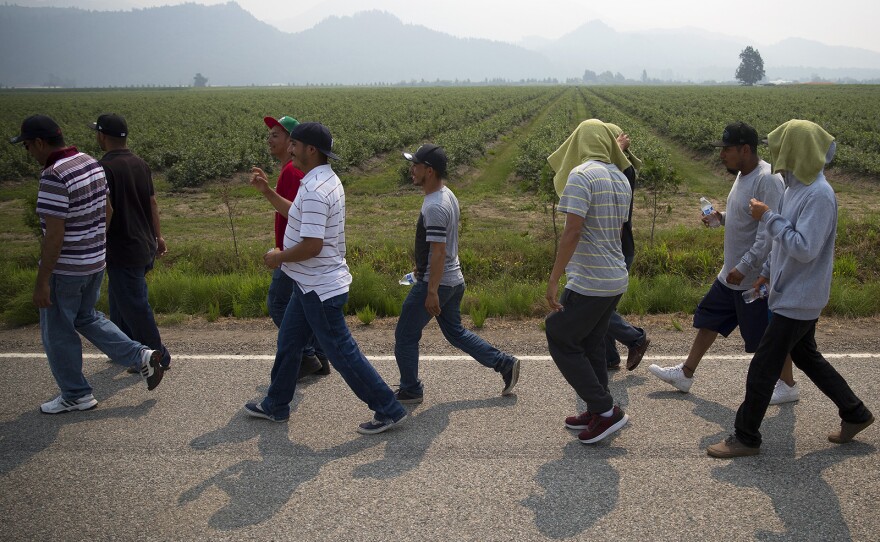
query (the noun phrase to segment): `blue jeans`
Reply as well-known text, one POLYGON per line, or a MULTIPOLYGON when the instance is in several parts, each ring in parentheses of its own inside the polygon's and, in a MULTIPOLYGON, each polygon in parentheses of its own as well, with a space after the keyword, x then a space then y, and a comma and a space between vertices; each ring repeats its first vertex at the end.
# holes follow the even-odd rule
POLYGON ((295 286, 279 330, 276 358, 271 373, 271 381, 266 397, 261 404, 263 410, 277 417, 289 417, 291 402, 295 392, 301 361, 301 352, 314 334, 333 366, 359 399, 366 403, 376 414, 375 419, 385 421, 398 421, 407 413, 396 399, 392 391, 362 353, 348 328, 344 318, 343 308, 348 298, 348 293, 330 298, 322 302, 315 292, 303 293, 295 286))
MULTIPOLYGON (((267 297, 267 305, 270 317, 279 329, 282 321, 293 291, 294 281, 279 268, 274 270, 267 297)), ((324 352, 317 346, 314 335, 303 351, 302 355, 307 356, 312 356, 317 355, 322 358, 325 358, 324 352)))
MULTIPOLYGON (((418 377, 419 345, 423 330, 433 317, 424 308, 429 286, 426 282, 418 281, 412 287, 403 304, 400 317, 395 330, 395 356, 400 372, 400 390, 416 394, 423 394, 423 387, 418 377)), ((460 305, 465 291, 465 283, 455 286, 440 286, 438 292, 441 312, 436 318, 442 332, 449 343, 472 357, 481 364, 502 373, 508 371, 514 362, 514 358, 492 346, 483 339, 463 327, 461 321, 460 305)))
POLYGON ((620 362, 620 356, 615 341, 622 343, 628 348, 634 348, 646 338, 646 334, 643 329, 633 326, 622 317, 616 310, 611 316, 608 325, 608 330, 604 338, 606 362, 608 366, 617 366, 620 362))
POLYGON ((872 414, 854 393, 846 381, 819 352, 815 340, 815 329, 817 320, 805 321, 792 319, 778 314, 774 314, 750 363, 747 375, 745 399, 737 411, 735 422, 735 435, 740 442, 748 446, 757 447, 761 445, 762 439, 759 429, 767 410, 776 383, 781 373, 786 356, 790 355, 795 366, 803 372, 837 407, 840 418, 844 421, 857 424, 867 421, 872 414))
POLYGON ((75 400, 93 392, 82 371, 82 346, 79 333, 113 360, 124 365, 132 365, 140 361, 140 353, 145 347, 129 338, 114 324, 94 308, 99 296, 104 274, 103 270, 87 276, 73 276, 53 274, 50 279, 50 307, 39 309, 42 340, 52 374, 65 399, 75 400))
POLYGON ((159 350, 162 354, 161 365, 166 368, 171 364, 171 357, 166 347, 163 345, 153 312, 148 300, 148 290, 145 278, 148 271, 153 268, 152 263, 148 266, 130 267, 107 266, 107 274, 109 279, 108 294, 110 320, 125 334, 130 338, 145 345, 153 350, 159 350))
POLYGON ((551 313, 545 320, 546 332, 549 353, 563 376, 581 398, 586 402, 589 413, 603 413, 613 408, 614 402, 608 386, 608 375, 604 340, 608 327, 608 322, 622 295, 607 297, 584 296, 566 288, 559 298, 564 310, 551 313))

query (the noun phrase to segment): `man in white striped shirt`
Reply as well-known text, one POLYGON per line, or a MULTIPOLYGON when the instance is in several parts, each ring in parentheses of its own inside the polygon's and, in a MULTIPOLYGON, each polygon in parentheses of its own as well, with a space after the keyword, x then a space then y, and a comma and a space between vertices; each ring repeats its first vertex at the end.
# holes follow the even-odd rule
POLYGON ((119 328, 94 308, 99 296, 105 268, 106 225, 112 213, 107 197, 107 184, 102 166, 90 156, 66 145, 59 126, 48 116, 34 115, 24 120, 19 135, 10 139, 13 144, 21 143, 27 152, 44 167, 41 174, 36 210, 39 216, 43 235, 39 267, 33 297, 34 304, 39 308, 42 339, 52 373, 62 393, 54 399, 41 405, 42 413, 53 414, 93 408, 98 404, 82 371, 82 346, 78 333, 85 337, 114 361, 137 368, 147 382, 150 391, 162 380, 161 353, 129 339, 119 328))
POLYGON ((265 177, 254 177, 251 182, 272 204, 278 212, 288 216, 283 250, 272 250, 264 256, 264 261, 272 270, 279 267, 294 280, 294 290, 279 329, 277 351, 267 395, 261 402, 252 402, 245 405, 246 414, 282 423, 289 418, 291 401, 294 396, 302 349, 306 346, 313 332, 330 361, 353 391, 375 414, 373 419, 360 425, 357 430, 363 434, 381 433, 406 419, 406 412, 392 391, 361 352, 345 321, 343 312, 352 278, 345 260, 345 196, 341 182, 327 160, 338 158, 331 150, 332 138, 328 129, 319 123, 299 123, 292 129, 290 151, 294 166, 306 174, 292 203, 271 190, 265 177))

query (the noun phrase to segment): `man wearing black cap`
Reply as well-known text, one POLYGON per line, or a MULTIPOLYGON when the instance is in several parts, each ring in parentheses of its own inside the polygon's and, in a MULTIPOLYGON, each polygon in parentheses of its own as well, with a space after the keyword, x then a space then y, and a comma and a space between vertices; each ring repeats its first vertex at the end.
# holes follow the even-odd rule
POLYGON ((40 219, 43 235, 40 260, 33 298, 34 303, 39 309, 42 340, 52 373, 61 392, 56 398, 41 405, 42 413, 55 414, 93 408, 98 404, 82 371, 81 334, 115 362, 138 367, 150 391, 162 380, 161 353, 129 339, 119 328, 94 309, 99 296, 105 265, 105 241, 106 219, 110 212, 104 170, 93 158, 66 144, 59 127, 49 116, 35 115, 24 120, 19 135, 9 140, 14 144, 20 143, 42 167, 36 210, 40 219))
POLYGON ((128 126, 121 114, 101 114, 91 127, 96 133, 97 142, 105 154, 99 161, 104 170, 109 191, 108 199, 114 211, 107 230, 107 272, 109 280, 108 295, 110 318, 127 336, 162 353, 162 368, 166 370, 170 367, 171 357, 161 338, 148 297, 146 275, 153 267, 155 258, 163 256, 168 250, 161 233, 158 204, 155 196, 150 167, 127 147, 128 126))
POLYGON ((399 390, 396 395, 401 404, 420 404, 423 400, 423 386, 418 377, 419 343, 424 328, 432 318, 436 319, 446 339, 454 346, 467 353, 481 364, 501 374, 504 383, 502 395, 509 395, 518 381, 520 362, 514 357, 497 349, 475 334, 464 328, 461 322, 460 306, 465 290, 465 284, 458 257, 458 227, 460 212, 458 200, 444 183, 447 167, 447 156, 443 148, 433 144, 424 144, 414 153, 402 153, 411 164, 410 171, 413 184, 422 188, 425 195, 416 229, 414 275, 416 280, 403 304, 395 332, 395 356, 401 374, 399 390))
POLYGON ((306 174, 293 202, 287 201, 269 188, 265 180, 257 187, 279 212, 288 216, 283 250, 274 250, 264 255, 264 264, 273 269, 280 267, 294 280, 294 291, 285 313, 279 330, 277 351, 267 395, 262 401, 247 403, 244 408, 248 415, 277 422, 288 420, 301 360, 301 354, 313 333, 330 361, 355 394, 375 412, 374 419, 359 425, 358 432, 368 435, 383 432, 402 422, 408 414, 388 386, 362 353, 347 326, 343 312, 352 278, 345 260, 345 195, 341 182, 327 160, 339 158, 332 152, 332 138, 328 129, 319 123, 299 123, 290 131, 291 143, 289 148, 293 164, 306 174))
MULTIPOLYGON (((721 140, 713 142, 713 146, 720 148, 720 159, 727 170, 736 176, 728 198, 725 212, 715 211, 715 216, 724 227, 724 264, 710 290, 702 300, 695 311, 693 325, 698 331, 686 361, 682 364, 670 367, 650 366, 648 371, 686 394, 694 382, 694 373, 703 356, 714 342, 719 333, 726 337, 738 326, 745 343, 745 352, 754 353, 768 324, 767 299, 760 299, 748 304, 742 297, 744 292, 751 289, 769 255, 771 242, 764 225, 753 220, 749 211, 749 200, 753 197, 765 202, 773 209, 779 209, 784 189, 782 178, 771 173, 769 164, 758 157, 757 150, 759 139, 756 130, 744 122, 736 122, 726 126, 721 140)), ((798 400, 798 390, 792 376, 791 361, 789 357, 775 393, 774 404, 798 400)), ((707 225, 709 218, 705 216, 701 219, 707 225)))

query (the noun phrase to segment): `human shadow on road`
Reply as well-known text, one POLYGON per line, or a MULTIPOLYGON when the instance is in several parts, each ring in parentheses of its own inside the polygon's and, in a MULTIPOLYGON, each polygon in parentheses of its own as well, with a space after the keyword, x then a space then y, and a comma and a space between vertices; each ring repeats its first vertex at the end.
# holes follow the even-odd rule
POLYGON ((102 408, 101 402, 111 397, 120 391, 134 385, 144 385, 142 378, 138 375, 118 377, 125 372, 125 367, 113 364, 89 376, 89 380, 94 388, 99 404, 97 408, 87 411, 77 411, 51 415, 41 413, 37 403, 15 419, 0 423, 0 476, 15 469, 52 445, 61 429, 72 424, 105 420, 113 418, 127 418, 135 420, 148 414, 150 410, 156 403, 156 399, 148 399, 136 405, 107 408, 102 408))
MULTIPOLYGON (((546 463, 539 468, 535 480, 544 490, 543 494, 532 494, 522 501, 522 505, 533 510, 537 528, 543 535, 556 539, 575 537, 589 528, 614 509, 619 497, 620 475, 610 463, 611 459, 624 456, 627 452, 624 448, 613 446, 617 433, 596 444, 586 445, 576 440, 565 445, 562 458, 546 463)), ((638 386, 645 381, 644 377, 629 375, 625 378, 610 379, 609 388, 616 401, 624 410, 629 403, 628 388, 638 386)), ((579 413, 588 409, 581 398, 575 395, 575 410, 579 413)), ((575 412, 560 414, 559 426, 563 427, 562 420, 564 416, 575 412)))
MULTIPOLYGON (((242 414, 235 414, 224 427, 196 438, 190 444, 194 449, 206 450, 222 444, 243 442, 256 438, 261 459, 247 459, 230 466, 182 493, 178 499, 179 505, 195 501, 209 488, 216 487, 228 495, 229 501, 211 516, 208 523, 213 528, 225 531, 243 528, 261 523, 275 516, 290 499, 300 485, 317 477, 324 466, 336 460, 353 456, 373 447, 388 443, 385 458, 355 469, 355 477, 392 478, 418 466, 431 443, 447 426, 450 412, 471 408, 482 408, 515 403, 509 398, 494 398, 490 400, 460 401, 433 406, 390 432, 377 435, 363 436, 324 450, 314 450, 308 446, 289 441, 289 425, 272 423, 261 420, 245 420, 242 414)), ((302 398, 300 390, 307 386, 300 384, 291 407, 294 412, 302 398)))
MULTIPOLYGON (((770 498, 774 511, 785 527, 783 533, 756 528, 755 539, 770 541, 833 540, 850 540, 851 536, 841 511, 839 498, 823 476, 823 471, 849 458, 867 455, 876 451, 873 446, 858 442, 842 445, 828 444, 827 448, 796 457, 796 440, 794 435, 796 404, 786 404, 768 409, 769 414, 776 408, 776 415, 765 418, 761 428, 764 442, 759 456, 719 461, 719 465, 712 469, 712 476, 717 480, 740 487, 758 489, 770 498)), ((734 421, 736 412, 732 409, 694 396, 687 396, 695 405, 694 413, 708 421, 730 428, 734 421)), ((720 441, 729 434, 730 430, 702 438, 701 448, 720 441)), ((834 428, 829 423, 829 432, 834 428)))

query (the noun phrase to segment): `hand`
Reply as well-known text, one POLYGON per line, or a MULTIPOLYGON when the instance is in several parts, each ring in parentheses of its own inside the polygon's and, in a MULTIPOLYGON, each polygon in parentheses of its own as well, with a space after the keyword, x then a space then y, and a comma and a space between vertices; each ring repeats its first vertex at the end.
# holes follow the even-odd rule
POLYGON ((714 216, 718 221, 720 224, 722 217, 722 216, 720 212, 716 210, 714 212, 709 215, 702 215, 701 213, 701 220, 706 227, 710 226, 709 222, 710 216, 714 216))
POLYGON ((551 281, 548 285, 545 296, 547 302, 551 311, 557 312, 562 310, 565 308, 559 303, 558 296, 558 282, 551 281))
POLYGON ((740 285, 745 276, 734 267, 729 273, 725 279, 727 283, 735 285, 740 285))
POLYGON ((770 210, 768 206, 762 202, 754 198, 751 198, 749 206, 749 210, 752 217, 756 220, 760 220, 765 213, 770 210))
POLYGON ((438 316, 441 312, 439 301, 439 297, 438 292, 432 292, 428 291, 425 303, 425 307, 428 313, 433 317, 438 316))
POLYGON ((626 151, 630 145, 630 139, 628 135, 622 132, 616 139, 619 146, 622 151, 626 151))
POLYGON ((761 285, 768 284, 769 286, 769 280, 763 276, 759 276, 758 278, 753 285, 753 289, 757 290, 759 289, 761 285))
POLYGON ((51 301, 49 283, 45 284, 37 284, 35 287, 32 299, 34 304, 37 308, 47 308, 52 305, 51 301))
POLYGON ((267 192, 270 188, 268 183, 268 179, 265 173, 261 168, 257 167, 252 167, 251 171, 250 184, 255 188, 261 193, 267 192))
POLYGON ((280 255, 281 251, 277 248, 273 248, 264 255, 264 264, 270 269, 276 269, 280 267, 282 262, 281 263, 280 255))
POLYGON ((157 237, 156 242, 157 240, 157 248, 156 257, 161 257, 167 253, 167 246, 165 241, 163 237, 157 237))

